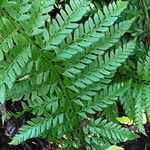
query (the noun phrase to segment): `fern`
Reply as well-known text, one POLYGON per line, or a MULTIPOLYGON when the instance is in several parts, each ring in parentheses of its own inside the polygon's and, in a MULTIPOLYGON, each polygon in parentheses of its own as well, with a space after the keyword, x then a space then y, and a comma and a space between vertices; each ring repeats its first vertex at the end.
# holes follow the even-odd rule
MULTIPOLYGON (((1 70, 0 83, 0 102, 3 103, 8 100, 19 101, 22 103, 22 110, 21 114, 25 112, 32 112, 35 116, 23 126, 13 138, 11 144, 16 145, 31 138, 38 137, 45 137, 57 143, 62 140, 64 135, 70 140, 70 144, 64 140, 64 148, 81 148, 83 144, 86 149, 102 149, 107 148, 110 144, 132 139, 137 137, 136 134, 129 131, 119 125, 109 120, 111 120, 104 112, 121 97, 127 113, 129 113, 129 106, 124 95, 126 93, 130 93, 130 85, 135 86, 132 80, 125 80, 121 82, 115 82, 114 78, 118 70, 133 53, 136 46, 136 39, 132 39, 127 41, 124 40, 124 35, 130 28, 135 19, 134 17, 127 20, 120 20, 121 14, 127 7, 127 2, 120 1, 114 2, 100 9, 96 7, 93 3, 82 0, 71 0, 67 3, 63 5, 55 15, 51 15, 58 5, 58 2, 54 0, 18 0, 14 2, 12 1, 2 2, 0 14, 3 16, 0 21, 1 23, 0 28, 2 40, 0 42, 1 47, 0 54, 0 66, 1 70), (94 8, 90 8, 92 3, 94 8), (78 141, 79 145, 74 144, 78 141)), ((141 105, 144 104, 138 102, 135 106, 135 113, 133 117, 141 132, 145 132, 140 119, 141 114, 141 105)), ((141 61, 139 61, 138 73, 141 78, 145 80, 149 80, 149 74, 144 74, 149 65, 149 53, 144 63, 145 67, 140 66, 141 61)), ((149 98, 144 100, 148 102, 149 98)), ((140 99, 140 95, 136 96, 140 99)))
POLYGON ((133 79, 132 85, 132 89, 129 90, 133 93, 128 93, 128 97, 129 96, 132 98, 128 100, 127 96, 123 101, 124 101, 123 103, 125 107, 124 107, 126 111, 127 115, 134 119, 135 123, 137 124, 138 130, 144 134, 146 134, 145 131, 143 124, 143 112, 147 114, 148 118, 149 118, 149 82, 150 81, 149 79, 150 57, 150 52, 148 47, 148 50, 147 55, 143 57, 145 59, 142 59, 140 58, 137 63, 137 72, 135 73, 136 75, 133 79), (131 116, 131 111, 129 111, 130 107, 132 111, 133 113, 131 116), (133 104, 132 105, 128 104, 128 102, 133 104), (134 105, 134 109, 132 107, 133 107, 134 105))
POLYGON ((31 50, 28 46, 28 48, 24 49, 23 50, 20 54, 19 52, 19 56, 18 54, 13 61, 8 65, 6 65, 6 67, 3 73, 2 75, 1 73, 1 86, 0 84, 1 90, 1 101, 3 102, 5 94, 6 94, 6 88, 11 89, 13 86, 14 81, 16 80, 17 76, 21 75, 22 71, 22 70, 28 62, 31 57, 31 50))
POLYGON ((15 140, 11 142, 11 144, 15 144, 15 145, 20 143, 28 139, 29 136, 30 138, 40 136, 38 135, 44 132, 44 131, 49 129, 50 128, 57 126, 55 125, 59 126, 58 125, 63 123, 63 114, 61 114, 59 115, 54 117, 44 118, 38 117, 40 118, 33 119, 30 121, 28 121, 28 125, 26 125, 22 128, 20 128, 20 134, 16 135, 15 139, 13 139, 15 140), (41 123, 42 121, 42 125, 41 123))
POLYGON ((130 86, 130 82, 129 82, 127 83, 125 84, 127 85, 121 86, 121 84, 114 85, 107 88, 102 90, 101 92, 96 94, 94 98, 93 97, 94 101, 95 102, 91 102, 89 101, 93 98, 89 99, 88 98, 89 95, 84 96, 80 97, 81 99, 86 101, 88 100, 88 104, 87 105, 89 106, 85 107, 84 104, 81 102, 83 101, 76 100, 76 103, 84 107, 83 108, 81 111, 80 115, 83 116, 82 112, 83 113, 85 112, 89 114, 94 114, 98 111, 99 112, 103 110, 108 107, 108 106, 114 104, 117 99, 117 97, 121 96, 129 87, 130 86))
MULTIPOLYGON (((87 127, 83 128, 84 132, 84 133, 89 135, 86 139, 87 144, 92 145, 96 145, 94 146, 96 149, 100 146, 99 143, 100 145, 99 141, 97 144, 97 140, 99 139, 102 139, 102 137, 106 137, 104 139, 107 141, 111 141, 109 142, 113 143, 126 140, 129 139, 135 138, 133 134, 129 132, 124 128, 123 128, 119 125, 116 124, 112 122, 108 122, 107 120, 104 120, 98 119, 94 121, 87 127)), ((102 146, 104 145, 102 141, 101 144, 102 142, 102 146)))

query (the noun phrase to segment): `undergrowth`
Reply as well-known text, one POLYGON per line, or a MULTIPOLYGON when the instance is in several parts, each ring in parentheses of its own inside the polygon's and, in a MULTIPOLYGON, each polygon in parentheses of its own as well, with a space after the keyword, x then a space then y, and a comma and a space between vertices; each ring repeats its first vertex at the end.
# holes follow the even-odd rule
POLYGON ((114 144, 137 138, 139 133, 146 134, 143 123, 143 117, 149 121, 150 115, 150 61, 149 32, 150 30, 149 13, 150 6, 149 1, 117 1, 112 2, 80 0, 56 1, 58 0, 22 0, 10 1, 2 0, 0 3, 1 8, 0 13, 0 100, 1 104, 5 103, 9 100, 22 102, 22 111, 15 114, 11 112, 6 112, 3 116, 10 118, 13 116, 19 117, 26 112, 31 112, 35 117, 28 121, 18 132, 13 138, 10 144, 15 145, 35 137, 45 137, 58 145, 60 149, 71 149, 103 150, 114 144), (136 131, 131 131, 120 124, 123 122, 117 120, 118 114, 118 103, 121 103, 124 109, 126 117, 132 122, 132 125, 136 127, 136 131), (139 6, 143 7, 138 11, 139 6))

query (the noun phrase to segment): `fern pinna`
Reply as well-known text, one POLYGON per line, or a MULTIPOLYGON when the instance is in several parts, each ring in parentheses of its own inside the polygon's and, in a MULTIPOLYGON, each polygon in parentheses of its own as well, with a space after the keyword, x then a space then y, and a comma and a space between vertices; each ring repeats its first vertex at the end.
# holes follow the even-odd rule
MULTIPOLYGON (((36 117, 27 122, 19 131, 12 140, 11 144, 18 144, 30 138, 37 137, 46 137, 61 146, 62 149, 80 149, 83 145, 87 149, 105 149, 111 144, 135 138, 138 136, 127 130, 111 120, 104 112, 109 107, 116 103, 119 97, 126 93, 131 84, 131 80, 128 80, 115 83, 113 79, 117 70, 128 58, 133 53, 136 43, 136 39, 132 39, 128 41, 122 40, 124 35, 129 29, 135 19, 134 17, 127 20, 121 20, 121 13, 127 8, 127 2, 120 1, 113 2, 101 10, 91 2, 83 0, 71 0, 59 8, 59 2, 54 0, 19 0, 15 1, 2 1, 0 14, 1 12, 0 28, 1 32, 0 51, 0 65, 1 69, 0 80, 0 100, 2 104, 7 100, 11 99, 15 101, 21 100, 23 112, 32 112, 36 117), (53 13, 57 10, 56 14, 53 13)), ((145 67, 141 71, 147 68, 149 61, 145 61, 145 67)), ((135 120, 138 126, 140 123, 135 120)), ((149 55, 145 58, 149 59, 149 55)), ((139 61, 139 65, 143 62, 139 61)))
POLYGON ((140 49, 145 52, 145 54, 139 57, 136 66, 133 67, 136 68, 136 71, 132 76, 133 79, 130 90, 128 90, 126 96, 123 96, 122 100, 121 101, 123 105, 127 115, 132 119, 133 119, 136 125, 138 130, 142 133, 146 135, 145 129, 144 128, 143 121, 144 117, 143 114, 147 114, 146 115, 149 122, 149 109, 150 91, 150 48, 148 47, 146 47, 141 44, 140 43, 139 49, 140 49), (132 112, 134 113, 131 113, 132 112))

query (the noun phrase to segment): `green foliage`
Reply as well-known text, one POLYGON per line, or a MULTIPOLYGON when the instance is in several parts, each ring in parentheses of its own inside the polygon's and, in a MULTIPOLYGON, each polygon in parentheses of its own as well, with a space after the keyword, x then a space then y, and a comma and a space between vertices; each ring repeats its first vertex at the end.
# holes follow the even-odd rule
MULTIPOLYGON (((106 5, 102 2, 94 2, 83 0, 70 0, 64 3, 53 0, 25 0, 7 1, 3 0, 0 4, 1 9, 0 12, 1 19, 0 20, 0 49, 0 102, 4 104, 7 100, 20 101, 22 104, 22 112, 17 112, 16 117, 22 116, 24 112, 31 112, 35 117, 22 126, 9 144, 16 145, 29 139, 35 137, 45 137, 59 145, 61 144, 61 149, 80 149, 83 147, 88 150, 105 149, 111 145, 138 137, 136 134, 123 127, 118 123, 116 118, 111 117, 111 113, 117 109, 117 102, 120 101, 124 108, 126 114, 136 125, 139 131, 145 134, 142 117, 144 111, 150 118, 149 104, 150 100, 150 49, 135 41, 141 36, 136 30, 135 25, 131 28, 137 19, 132 7, 128 6, 128 2, 122 1, 113 2, 106 5), (133 11, 133 14, 127 15, 127 11, 133 11), (134 71, 131 70, 133 63, 134 71), (136 56, 136 60, 132 59, 136 56), (110 110, 111 106, 114 110, 110 110)), ((11 113, 3 114, 9 117, 16 115, 11 113)))
POLYGON ((30 137, 30 138, 34 137, 38 137, 37 136, 50 128, 52 128, 58 125, 62 124, 63 120, 63 114, 61 114, 54 117, 50 116, 48 118, 44 118, 40 117, 27 122, 28 124, 29 125, 24 125, 24 127, 19 130, 20 134, 16 135, 15 138, 10 144, 14 144, 15 145, 20 143, 26 140, 30 137))
POLYGON ((134 80, 133 80, 130 91, 127 95, 128 97, 125 96, 123 100, 123 102, 126 112, 126 114, 130 116, 135 122, 140 132, 141 132, 144 134, 146 134, 145 131, 143 124, 143 112, 147 114, 148 120, 149 118, 149 105, 150 95, 149 97, 150 89, 150 84, 149 86, 150 78, 149 80, 150 74, 150 70, 149 72, 150 66, 150 49, 148 49, 146 55, 142 58, 137 61, 137 69, 136 76, 133 77, 134 80), (132 114, 131 113, 132 111, 136 113, 132 114), (133 107, 132 109, 129 108, 133 107), (130 109, 130 111, 128 110, 130 109))
POLYGON ((101 139, 105 139, 105 143, 106 141, 108 142, 110 141, 112 143, 123 141, 126 141, 128 139, 132 139, 136 137, 132 134, 134 133, 129 132, 124 128, 123 128, 119 125, 116 124, 112 122, 107 122, 107 120, 104 120, 98 119, 90 123, 92 124, 88 126, 84 128, 83 127, 84 132, 86 135, 85 140, 89 145, 87 146, 89 150, 91 146, 92 149, 96 148, 97 150, 99 147, 103 147, 103 140, 101 139))

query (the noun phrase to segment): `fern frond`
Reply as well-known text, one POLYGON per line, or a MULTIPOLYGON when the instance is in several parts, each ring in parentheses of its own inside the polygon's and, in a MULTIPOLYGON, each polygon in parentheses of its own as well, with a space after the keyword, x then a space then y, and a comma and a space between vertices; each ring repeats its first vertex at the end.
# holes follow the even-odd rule
POLYGON ((100 61, 99 64, 100 66, 91 72, 87 72, 87 74, 84 74, 84 76, 80 78, 73 82, 73 85, 77 88, 84 89, 88 87, 90 85, 101 81, 105 76, 110 75, 112 71, 116 70, 127 58, 133 51, 135 46, 135 41, 130 41, 130 42, 122 46, 124 48, 120 47, 115 51, 115 55, 111 50, 110 58, 108 57, 109 53, 105 55, 105 60, 103 61, 101 57, 99 60, 100 61), (91 82, 92 83, 86 82, 88 83, 84 83, 84 80, 90 80, 91 82))
POLYGON ((67 4, 65 5, 65 9, 60 11, 60 14, 57 14, 56 18, 52 20, 49 26, 49 38, 45 40, 47 41, 47 42, 44 48, 44 50, 49 50, 58 49, 59 46, 70 33, 79 26, 79 25, 78 21, 86 14, 88 6, 87 8, 87 2, 83 2, 83 0, 75 0, 77 1, 71 0, 69 5, 67 4))
POLYGON ((148 103, 145 103, 149 101, 147 98, 149 97, 146 97, 148 93, 145 92, 150 92, 147 90, 149 90, 148 86, 143 85, 135 84, 133 89, 128 89, 130 90, 126 93, 127 95, 127 97, 124 97, 121 101, 124 107, 124 109, 127 115, 131 118, 132 118, 137 127, 138 130, 142 133, 146 135, 146 134, 143 123, 143 113, 144 113, 145 111, 146 113, 149 108, 147 107, 148 103))
POLYGON ((31 50, 29 46, 28 48, 24 48, 21 53, 19 53, 13 61, 9 64, 5 70, 3 70, 3 71, 0 78, 0 85, 1 91, 0 89, 1 94, 0 92, 1 98, 0 96, 1 103, 3 103, 6 95, 6 92, 7 88, 10 89, 13 87, 13 83, 14 83, 17 77, 17 76, 21 75, 23 69, 28 62, 31 57, 31 50))
POLYGON ((128 90, 124 95, 124 96, 120 98, 121 104, 122 104, 126 114, 130 117, 128 118, 134 118, 135 112, 134 114, 135 110, 134 108, 135 106, 135 102, 133 98, 134 89, 132 92, 132 90, 128 90))
MULTIPOLYGON (((129 89, 131 83, 130 81, 123 85, 121 84, 116 84, 112 86, 108 87, 108 89, 104 89, 104 90, 98 93, 97 94, 94 98, 91 98, 92 101, 91 102, 88 98, 87 100, 86 97, 87 96, 88 97, 90 95, 85 95, 85 96, 79 97, 81 100, 81 101, 85 100, 83 101, 88 101, 88 103, 87 103, 85 108, 83 103, 83 108, 79 114, 82 116, 84 115, 82 113, 95 114, 97 112, 101 112, 99 111, 105 110, 103 109, 113 104, 118 98, 120 96, 129 89)), ((81 103, 80 101, 79 105, 81 103)), ((79 103, 79 100, 78 101, 79 103)))
POLYGON ((150 84, 149 83, 150 79, 149 78, 150 60, 150 54, 148 49, 147 55, 143 57, 144 59, 140 58, 137 63, 137 73, 135 77, 133 77, 133 79, 130 91, 127 92, 128 97, 125 96, 124 98, 126 99, 122 100, 126 114, 133 119, 137 127, 140 132, 146 135, 146 134, 143 123, 143 113, 146 113, 148 116, 149 118, 149 88, 150 84))
POLYGON ((146 85, 143 92, 144 92, 145 100, 145 105, 146 103, 145 109, 147 116, 148 120, 150 120, 150 93, 149 95, 150 91, 150 84, 148 85, 146 85))
POLYGON ((36 115, 39 116, 45 113, 46 112, 52 114, 58 109, 58 101, 57 97, 49 97, 45 95, 41 97, 39 96, 33 96, 35 97, 30 99, 32 100, 28 101, 28 105, 24 103, 22 103, 23 107, 24 110, 31 111, 36 115))
MULTIPOLYGON (((130 88, 130 82, 122 82, 116 83, 114 79, 118 69, 129 57, 132 53, 136 44, 135 40, 128 39, 129 42, 123 43, 124 39, 123 35, 128 31, 135 18, 122 21, 119 19, 121 14, 127 6, 127 2, 119 0, 108 5, 99 10, 93 3, 83 0, 70 0, 65 3, 60 3, 61 7, 58 8, 59 1, 53 0, 17 0, 14 4, 9 1, 3 2, 1 6, 0 15, 3 16, 0 20, 0 29, 1 33, 0 46, 0 102, 3 103, 7 100, 11 99, 15 101, 21 100, 23 110, 20 113, 21 116, 24 112, 30 112, 36 116, 19 130, 12 140, 11 144, 16 145, 28 139, 36 137, 48 137, 54 142, 63 140, 70 146, 66 147, 72 149, 75 142, 79 141, 78 149, 83 144, 87 143, 85 147, 88 149, 99 149, 107 148, 111 143, 115 143, 129 139, 136 138, 135 134, 128 131, 117 124, 100 119, 95 120, 95 115, 97 118, 102 111, 102 116, 111 120, 105 112, 106 108, 115 103, 118 98, 123 98, 122 103, 125 103, 126 112, 129 113, 129 103, 125 101, 125 96, 121 96, 130 88), (68 136, 67 142, 63 139, 63 135, 68 136), (86 125, 82 127, 82 120, 86 125)), ((149 72, 149 52, 145 61, 139 59, 137 77, 143 76, 141 82, 143 86, 139 85, 141 91, 140 95, 136 96, 136 84, 133 78, 131 87, 135 93, 130 96, 134 103, 133 108, 136 113, 133 113, 132 118, 143 133, 141 121, 137 119, 141 117, 141 111, 147 112, 143 104, 143 98, 145 104, 150 100, 145 98, 148 96, 144 90, 149 84, 149 74, 144 72, 149 72), (144 80, 148 81, 145 85, 144 80), (142 102, 139 105, 138 101, 142 102)))
POLYGON ((86 21, 84 25, 81 24, 75 31, 72 40, 70 36, 67 39, 67 46, 63 46, 63 50, 61 47, 62 50, 58 52, 57 57, 58 60, 72 61, 74 60, 73 57, 80 59, 86 53, 90 51, 92 46, 94 47, 101 38, 105 36, 104 32, 108 32, 109 28, 118 18, 118 17, 122 11, 126 8, 127 4, 126 2, 118 1, 117 4, 113 3, 108 6, 108 8, 106 7, 103 8, 103 12, 99 10, 98 12, 93 19, 91 18, 90 18, 86 21))
POLYGON ((29 125, 24 125, 21 129, 20 127, 19 133, 21 134, 17 134, 12 140, 10 144, 16 145, 30 138, 36 137, 40 135, 47 130, 51 128, 53 128, 63 123, 64 117, 64 116, 65 115, 61 114, 54 117, 50 116, 48 117, 50 118, 44 118, 40 117, 27 122, 28 124, 29 125))
POLYGON ((32 35, 37 35, 44 32, 45 30, 45 21, 49 19, 49 17, 48 13, 52 10, 55 3, 55 0, 48 0, 42 1, 34 0, 32 4, 33 8, 32 12, 31 13, 32 18, 30 20, 32 23, 32 35))
POLYGON ((7 95, 7 99, 11 98, 12 97, 14 101, 17 100, 22 99, 22 98, 26 100, 26 99, 30 99, 30 98, 32 94, 35 95, 35 92, 37 97, 39 96, 43 96, 49 93, 50 93, 51 88, 55 88, 53 89, 58 90, 58 87, 56 87, 56 83, 50 83, 53 77, 51 76, 51 72, 48 70, 43 70, 39 72, 34 72, 34 74, 32 75, 28 75, 28 74, 18 79, 17 83, 15 83, 13 89, 9 90, 9 93, 7 95))
POLYGON ((92 121, 92 123, 88 126, 83 128, 84 133, 88 135, 90 136, 88 137, 92 137, 91 138, 95 136, 100 139, 104 137, 105 140, 105 138, 111 143, 117 143, 121 141, 125 141, 129 139, 133 139, 138 136, 135 135, 135 134, 129 131, 117 124, 112 122, 108 122, 107 120, 103 120, 99 118, 100 119, 98 119, 94 121, 92 121))
POLYGON ((107 50, 116 43, 121 36, 128 30, 132 23, 134 19, 132 19, 130 20, 124 21, 119 24, 116 24, 113 28, 113 26, 111 27, 109 32, 105 34, 107 35, 99 41, 99 45, 95 47, 93 47, 93 50, 81 59, 77 63, 72 65, 72 66, 67 67, 67 70, 62 74, 72 78, 78 75, 79 76, 81 72, 85 72, 83 71, 88 67, 89 72, 92 67, 92 69, 97 66, 98 66, 99 62, 98 61, 100 58, 97 57, 105 53, 106 49, 107 50))
POLYGON ((100 137, 88 135, 89 136, 85 136, 86 148, 86 150, 91 150, 92 149, 99 150, 103 150, 107 148, 111 145, 108 140, 108 139, 100 137))
POLYGON ((27 40, 22 33, 18 33, 15 25, 14 24, 13 25, 11 21, 6 18, 2 18, 1 20, 2 22, 0 30, 2 35, 2 42, 0 44, 1 51, 0 52, 0 61, 4 60, 5 55, 11 50, 22 43, 22 47, 24 45, 26 45, 27 41, 27 40))
POLYGON ((138 76, 139 76, 141 80, 144 80, 148 82, 150 81, 150 70, 149 72, 150 68, 150 50, 148 50, 148 53, 144 59, 139 59, 138 64, 138 69, 137 67, 138 71, 137 69, 138 76))
POLYGON ((140 132, 146 135, 146 134, 143 124, 143 120, 142 107, 143 109, 142 102, 142 95, 143 93, 141 88, 140 86, 137 90, 137 94, 136 92, 137 96, 135 98, 135 122, 140 132))
POLYGON ((28 0, 23 0, 22 3, 22 4, 18 10, 18 15, 17 13, 16 19, 19 21, 24 21, 29 19, 30 17, 29 10, 30 12, 31 6, 30 1, 28 0))

